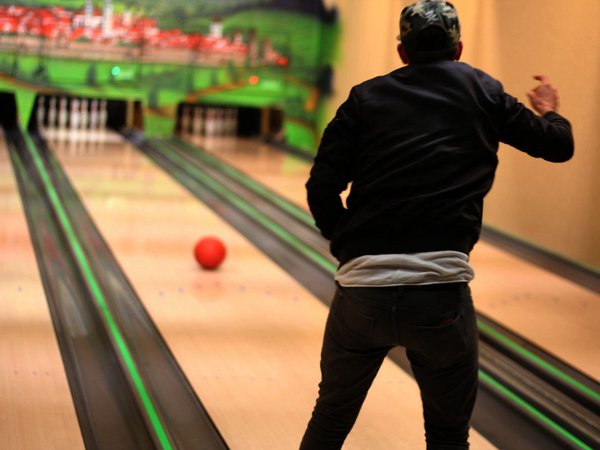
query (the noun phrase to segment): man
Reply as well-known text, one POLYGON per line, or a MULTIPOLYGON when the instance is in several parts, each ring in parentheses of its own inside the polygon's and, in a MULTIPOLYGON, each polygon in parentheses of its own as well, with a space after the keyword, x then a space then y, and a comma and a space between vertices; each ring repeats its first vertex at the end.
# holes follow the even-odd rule
POLYGON ((390 348, 404 345, 422 396, 427 449, 467 449, 469 422, 476 396, 478 359, 476 321, 468 284, 474 275, 467 258, 480 234, 483 200, 491 187, 497 164, 497 145, 502 141, 532 156, 554 162, 564 162, 573 155, 573 140, 569 122, 556 113, 559 97, 544 75, 535 77, 541 83, 527 94, 538 116, 505 92, 501 84, 486 74, 458 61, 461 55, 460 26, 454 7, 446 1, 425 0, 406 7, 401 14, 398 51, 405 67, 355 86, 325 131, 307 184, 308 202, 318 228, 331 243, 331 251, 341 264, 336 275, 337 289, 326 325, 321 358, 322 378, 317 402, 301 444, 301 450, 339 449, 353 425, 372 382, 390 348), (339 194, 352 182, 345 208, 339 194))

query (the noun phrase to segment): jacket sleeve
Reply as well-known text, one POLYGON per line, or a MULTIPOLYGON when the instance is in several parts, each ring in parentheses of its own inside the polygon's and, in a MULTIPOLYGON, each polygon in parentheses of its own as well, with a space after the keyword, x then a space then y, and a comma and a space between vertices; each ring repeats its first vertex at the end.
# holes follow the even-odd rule
POLYGON ((552 162, 561 162, 568 161, 574 154, 574 142, 570 122, 556 112, 549 112, 540 117, 508 94, 502 94, 501 98, 502 104, 502 114, 500 128, 500 141, 510 145, 534 157, 543 159, 552 162))
POLYGON ((335 228, 345 211, 340 195, 352 180, 355 155, 355 148, 358 142, 359 126, 359 107, 358 96, 354 87, 350 93, 349 97, 339 108, 334 118, 325 129, 309 178, 306 184, 308 204, 317 226, 325 238, 331 239, 335 228))

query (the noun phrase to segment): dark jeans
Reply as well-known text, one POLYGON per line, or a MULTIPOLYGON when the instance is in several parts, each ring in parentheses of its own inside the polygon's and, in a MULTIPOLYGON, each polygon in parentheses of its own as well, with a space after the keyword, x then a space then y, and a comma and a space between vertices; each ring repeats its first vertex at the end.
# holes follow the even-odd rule
POLYGON ((436 285, 371 288, 346 288, 338 286, 330 311, 326 326, 321 357, 321 380, 317 402, 301 444, 301 450, 320 450, 339 449, 353 426, 369 389, 388 351, 398 345, 405 347, 416 380, 419 386, 423 405, 427 450, 468 449, 469 422, 476 396, 478 367, 477 332, 474 310, 469 288, 466 282, 436 285))

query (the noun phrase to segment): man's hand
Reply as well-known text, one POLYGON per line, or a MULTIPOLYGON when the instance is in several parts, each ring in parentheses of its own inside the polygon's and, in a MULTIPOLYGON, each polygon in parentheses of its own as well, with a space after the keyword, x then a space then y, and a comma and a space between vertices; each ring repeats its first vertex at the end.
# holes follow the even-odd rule
POLYGON ((551 85, 547 76, 541 75, 535 75, 533 79, 540 81, 539 85, 527 93, 529 99, 534 110, 541 115, 551 111, 558 111, 559 101, 557 90, 551 85))

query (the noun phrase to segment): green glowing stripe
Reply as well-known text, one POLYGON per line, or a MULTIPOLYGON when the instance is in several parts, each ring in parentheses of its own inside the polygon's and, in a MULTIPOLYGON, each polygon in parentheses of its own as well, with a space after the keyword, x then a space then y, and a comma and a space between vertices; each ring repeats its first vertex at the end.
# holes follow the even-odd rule
POLYGON ((312 218, 308 213, 297 206, 291 203, 279 196, 275 195, 261 184, 252 179, 236 169, 214 157, 202 151, 177 137, 178 142, 184 145, 197 156, 213 166, 217 166, 221 170, 251 189, 255 192, 267 198, 294 217, 312 228, 316 229, 312 218))
POLYGON ((553 366, 535 354, 524 348, 486 324, 478 320, 478 325, 481 330, 490 335, 510 348, 514 351, 527 358, 545 370, 560 378, 567 383, 583 392, 591 397, 595 400, 600 400, 600 394, 586 386, 576 380, 553 366))
POLYGON ((32 156, 50 200, 58 216, 80 268, 84 274, 97 304, 104 317, 129 373, 156 434, 163 449, 173 450, 173 446, 170 442, 137 368, 127 344, 111 312, 90 266, 86 256, 78 240, 73 228, 46 170, 36 147, 28 133, 24 132, 23 137, 32 156))
POLYGON ((307 256, 309 258, 330 273, 334 273, 336 269, 335 264, 325 258, 318 252, 305 245, 303 242, 259 212, 247 202, 236 194, 223 187, 220 183, 209 177, 196 167, 189 164, 173 151, 159 142, 159 146, 169 153, 172 159, 176 159, 179 167, 192 172, 194 177, 201 181, 212 190, 225 198, 246 214, 270 230, 290 245, 307 256))
POLYGON ((567 438, 579 448, 587 450, 594 450, 544 414, 536 408, 512 392, 506 387, 495 380, 489 375, 480 369, 479 372, 479 376, 482 381, 488 384, 498 392, 512 401, 544 423, 549 426, 561 435, 567 438))

